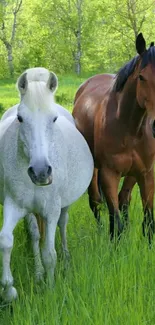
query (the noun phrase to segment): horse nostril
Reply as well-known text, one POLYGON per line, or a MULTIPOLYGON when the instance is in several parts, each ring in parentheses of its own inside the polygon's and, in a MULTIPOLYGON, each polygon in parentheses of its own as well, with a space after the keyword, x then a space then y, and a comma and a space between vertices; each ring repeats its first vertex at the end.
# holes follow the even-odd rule
POLYGON ((31 165, 28 169, 28 174, 32 176, 32 175, 36 175, 35 174, 34 170, 32 166, 31 165))
POLYGON ((46 165, 40 166, 38 164, 33 167, 34 166, 29 166, 28 170, 28 174, 32 181, 34 182, 39 181, 37 182, 42 182, 46 180, 47 180, 48 177, 51 176, 52 171, 52 167, 50 165, 46 165))
POLYGON ((52 172, 52 168, 49 164, 47 171, 48 176, 50 176, 52 172))

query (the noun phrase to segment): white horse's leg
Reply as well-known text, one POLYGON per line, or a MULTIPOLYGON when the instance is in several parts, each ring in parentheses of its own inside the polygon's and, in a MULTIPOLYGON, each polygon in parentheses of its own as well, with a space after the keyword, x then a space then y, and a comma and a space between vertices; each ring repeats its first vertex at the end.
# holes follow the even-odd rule
MULTIPOLYGON (((45 241, 42 248, 41 247, 42 256, 42 260, 46 271, 48 276, 49 281, 52 282, 54 278, 54 273, 57 257, 56 251, 55 248, 55 236, 57 224, 60 216, 61 210, 60 203, 59 205, 52 207, 52 213, 48 214, 48 215, 45 221, 45 241)), ((58 203, 60 202, 55 202, 58 203)))
POLYGON ((68 214, 68 207, 61 209, 60 219, 59 217, 58 225, 60 230, 60 233, 61 239, 63 254, 65 255, 63 256, 67 258, 69 257, 69 253, 67 244, 66 231, 69 215, 68 214))
POLYGON ((13 231, 18 222, 21 218, 23 218, 26 213, 25 209, 20 209, 12 200, 11 198, 7 197, 5 199, 3 211, 4 218, 3 225, 2 229, 0 233, 0 249, 2 250, 3 258, 3 269, 1 283, 4 290, 3 291, 3 298, 7 301, 11 301, 16 298, 17 298, 17 292, 15 288, 13 286, 13 277, 11 272, 10 265, 11 254, 13 246, 13 231))
POLYGON ((34 257, 35 275, 37 281, 43 280, 44 270, 41 259, 40 250, 40 235, 37 221, 35 215, 31 214, 30 214, 26 216, 26 218, 28 225, 29 230, 32 240, 32 245, 34 257))

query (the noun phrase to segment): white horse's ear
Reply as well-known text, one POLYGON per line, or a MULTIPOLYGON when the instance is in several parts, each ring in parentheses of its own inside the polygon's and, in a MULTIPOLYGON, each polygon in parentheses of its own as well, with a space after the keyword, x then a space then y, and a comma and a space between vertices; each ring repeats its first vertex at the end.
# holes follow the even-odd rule
POLYGON ((49 78, 47 82, 47 87, 54 93, 56 90, 58 86, 58 79, 56 75, 52 72, 50 72, 49 78))
POLYGON ((24 95, 26 92, 28 84, 27 78, 27 74, 26 72, 20 76, 17 82, 17 86, 21 94, 24 95))

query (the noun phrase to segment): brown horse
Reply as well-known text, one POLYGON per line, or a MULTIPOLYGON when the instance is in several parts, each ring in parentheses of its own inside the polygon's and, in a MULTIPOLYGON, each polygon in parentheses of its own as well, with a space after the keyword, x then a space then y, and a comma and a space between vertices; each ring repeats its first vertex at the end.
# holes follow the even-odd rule
MULTIPOLYGON (((154 231, 153 203, 154 189, 154 179, 153 164, 155 157, 155 141, 153 137, 153 132, 151 118, 155 119, 155 47, 151 45, 147 51, 145 40, 140 32, 136 40, 136 47, 138 55, 135 57, 122 68, 117 75, 103 74, 94 76, 81 85, 76 94, 75 99, 73 113, 77 127, 84 136, 88 143, 94 158, 95 166, 94 175, 88 191, 90 206, 98 220, 100 218, 98 206, 101 200, 99 188, 100 188, 106 200, 108 206, 110 219, 110 237, 113 238, 115 228, 119 236, 123 228, 120 218, 118 192, 118 187, 121 176, 127 175, 129 178, 125 180, 131 182, 131 190, 136 181, 139 185, 144 209, 143 233, 148 235, 150 242, 154 231), (100 187, 98 187, 98 178, 100 187)), ((130 190, 123 199, 129 201, 131 192, 130 190)), ((121 204, 121 194, 120 196, 120 206, 121 204)))

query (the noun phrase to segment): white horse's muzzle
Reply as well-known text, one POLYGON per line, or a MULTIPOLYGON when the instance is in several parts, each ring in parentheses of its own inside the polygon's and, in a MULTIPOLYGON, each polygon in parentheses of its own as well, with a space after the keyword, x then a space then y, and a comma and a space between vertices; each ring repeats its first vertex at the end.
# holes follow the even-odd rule
POLYGON ((47 164, 42 165, 38 163, 39 164, 31 165, 29 166, 28 170, 28 174, 34 184, 38 186, 46 186, 51 184, 52 182, 52 169, 51 165, 47 164))

